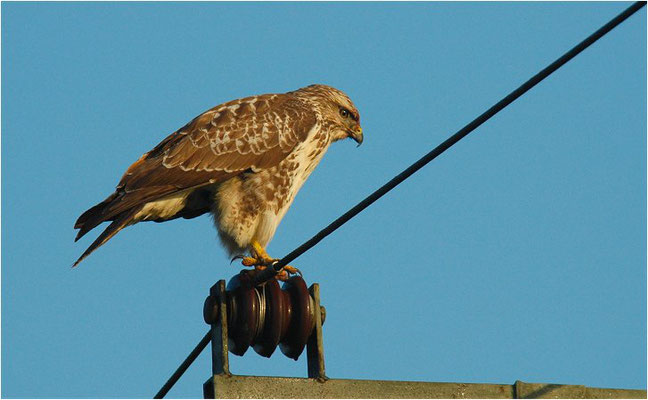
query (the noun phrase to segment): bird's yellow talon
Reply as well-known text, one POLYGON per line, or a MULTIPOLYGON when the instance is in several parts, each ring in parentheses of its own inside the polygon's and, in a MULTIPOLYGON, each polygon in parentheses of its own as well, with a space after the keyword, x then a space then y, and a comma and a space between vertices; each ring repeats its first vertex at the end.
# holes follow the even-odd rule
POLYGON ((230 265, 231 264, 236 260, 246 258, 242 255, 235 255, 235 257, 234 255, 230 261, 230 265))
POLYGON ((258 260, 252 257, 242 257, 241 261, 242 265, 249 267, 259 265, 263 265, 259 263, 258 260))
MULTIPOLYGON (((241 263, 245 266, 253 267, 258 271, 263 270, 279 261, 279 259, 271 258, 262 246, 258 242, 254 241, 251 244, 252 248, 250 252, 252 256, 246 257, 237 257, 242 259, 241 263)), ((294 267, 287 265, 280 270, 275 277, 277 280, 285 281, 289 279, 291 275, 300 274, 298 275, 303 276, 300 270, 294 267)))

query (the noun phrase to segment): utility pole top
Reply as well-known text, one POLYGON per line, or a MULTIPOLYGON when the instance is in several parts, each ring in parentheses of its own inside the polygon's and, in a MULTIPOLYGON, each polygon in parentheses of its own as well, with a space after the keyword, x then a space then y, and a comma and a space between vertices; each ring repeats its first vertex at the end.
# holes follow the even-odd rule
POLYGON ((258 286, 253 271, 243 271, 227 284, 222 280, 213 286, 205 302, 204 313, 205 321, 211 325, 212 360, 212 375, 203 386, 204 398, 496 398, 503 399, 526 398, 566 398, 571 399, 592 398, 646 398, 646 390, 592 388, 580 385, 570 385, 516 382, 511 384, 447 383, 399 381, 329 379, 325 374, 322 327, 325 317, 325 309, 320 304, 319 284, 315 283, 307 289, 302 277, 294 276, 284 283, 282 289, 274 278, 258 286), (242 357, 250 347, 263 357, 270 357, 278 346, 284 355, 297 361, 306 346, 308 378, 244 376, 231 374, 229 367, 229 352, 242 357))
POLYGON ((307 378, 295 378, 215 375, 204 384, 205 398, 315 398, 319 399, 336 398, 366 398, 370 399, 381 398, 427 398, 432 399, 465 398, 501 399, 544 398, 580 399, 646 399, 646 390, 614 389, 593 388, 580 385, 569 385, 516 382, 512 385, 504 384, 455 383, 361 380, 329 379, 323 382, 307 378))

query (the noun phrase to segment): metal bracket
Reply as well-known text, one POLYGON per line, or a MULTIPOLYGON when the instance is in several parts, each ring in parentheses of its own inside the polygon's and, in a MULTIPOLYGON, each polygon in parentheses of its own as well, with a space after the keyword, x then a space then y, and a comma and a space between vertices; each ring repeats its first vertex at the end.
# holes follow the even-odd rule
POLYGON ((218 317, 211 325, 212 339, 212 373, 215 375, 231 375, 229 369, 228 346, 228 312, 226 304, 227 300, 226 295, 226 284, 224 280, 219 280, 210 290, 210 295, 215 299, 217 299, 218 317))
POLYGON ((314 378, 320 381, 324 381, 328 379, 325 374, 324 351, 323 347, 322 324, 322 318, 321 311, 325 309, 320 307, 320 301, 319 284, 315 283, 308 289, 314 301, 314 314, 315 326, 313 332, 309 338, 307 344, 307 353, 308 375, 309 378, 314 378))

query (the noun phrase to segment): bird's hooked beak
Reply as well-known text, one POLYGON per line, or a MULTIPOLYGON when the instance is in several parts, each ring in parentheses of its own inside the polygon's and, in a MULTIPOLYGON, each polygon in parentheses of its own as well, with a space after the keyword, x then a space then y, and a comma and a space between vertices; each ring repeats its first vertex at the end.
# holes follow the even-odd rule
POLYGON ((362 145, 363 139, 363 133, 362 129, 360 125, 356 125, 353 129, 348 130, 348 134, 350 138, 357 142, 358 146, 362 145))

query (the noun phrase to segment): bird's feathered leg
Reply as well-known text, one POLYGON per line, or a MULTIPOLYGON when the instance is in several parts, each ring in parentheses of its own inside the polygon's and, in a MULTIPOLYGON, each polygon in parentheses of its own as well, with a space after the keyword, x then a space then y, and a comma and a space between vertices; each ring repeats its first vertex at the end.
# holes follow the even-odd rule
MULTIPOLYGON (((280 260, 269 256, 265 249, 254 239, 252 243, 251 257, 242 257, 242 264, 249 267, 254 266, 255 269, 262 270, 280 260)), ((301 271, 298 269, 289 265, 285 265, 279 272, 276 277, 279 280, 285 281, 292 275, 297 274, 302 275, 301 271)))

